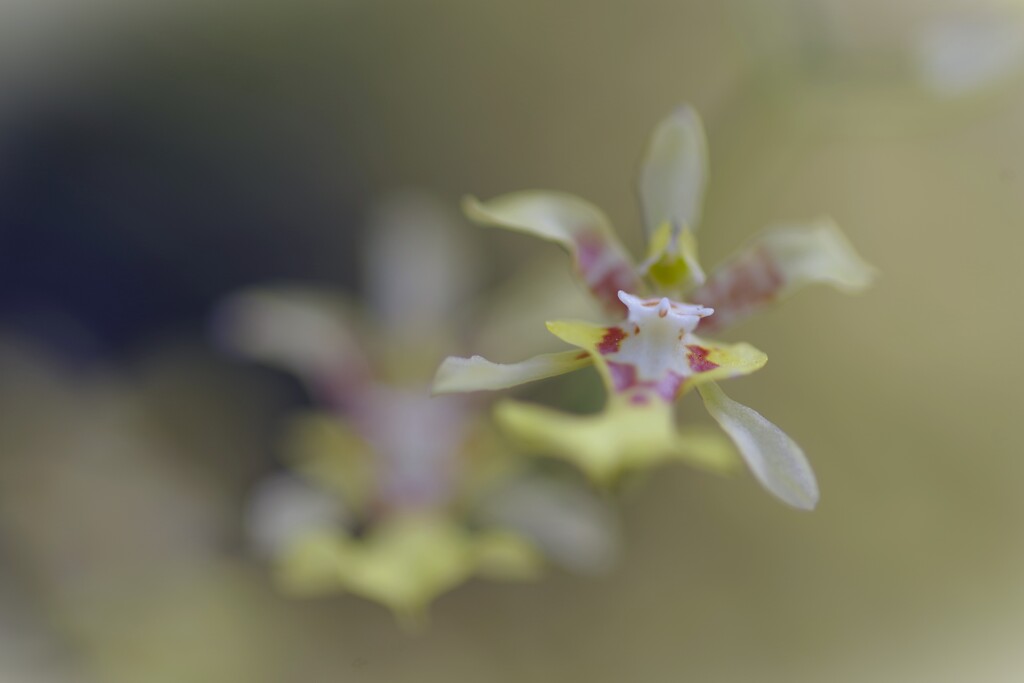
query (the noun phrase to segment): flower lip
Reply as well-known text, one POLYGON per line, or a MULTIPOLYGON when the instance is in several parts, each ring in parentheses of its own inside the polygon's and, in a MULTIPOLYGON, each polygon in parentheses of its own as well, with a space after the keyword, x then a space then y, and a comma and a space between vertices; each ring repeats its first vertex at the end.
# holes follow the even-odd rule
POLYGON ((636 325, 655 318, 667 319, 689 332, 694 330, 701 319, 714 314, 714 309, 700 305, 676 302, 671 300, 667 297, 644 299, 620 290, 617 296, 628 309, 628 320, 636 325))

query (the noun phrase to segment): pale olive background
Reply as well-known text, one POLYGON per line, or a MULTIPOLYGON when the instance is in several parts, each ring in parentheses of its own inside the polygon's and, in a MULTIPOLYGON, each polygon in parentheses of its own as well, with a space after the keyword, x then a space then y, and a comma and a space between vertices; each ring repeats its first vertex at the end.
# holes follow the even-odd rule
MULTIPOLYGON (((24 25, 23 46, 4 68, 0 149, 18 147, 26 111, 62 112, 70 121, 119 115, 152 138, 170 141, 146 168, 218 169, 183 198, 204 200, 170 221, 154 215, 159 202, 119 200, 78 227, 79 205, 56 218, 148 264, 155 253, 170 263, 166 308, 118 317, 44 297, 46 315, 28 315, 32 278, 10 281, 0 364, 0 663, 0 680, 152 682, 399 681, 1003 682, 1024 679, 1024 466, 1021 461, 1019 293, 1024 289, 1024 79, 1019 74, 953 99, 930 92, 917 81, 908 52, 916 29, 936 16, 979 6, 975 3, 781 1, 679 2, 541 2, 157 3, 143 12, 96 0, 95 7, 35 16, 29 2, 0 7, 24 25), (361 216, 370 198, 395 187, 421 187, 454 205, 466 191, 484 196, 531 187, 574 191, 605 208, 635 252, 643 248, 632 180, 652 124, 685 100, 706 118, 712 179, 700 236, 704 264, 712 265, 766 224, 830 214, 881 274, 874 288, 858 298, 816 288, 729 333, 768 352, 767 369, 726 388, 785 429, 804 446, 820 479, 822 503, 811 515, 789 510, 760 491, 747 475, 726 481, 674 466, 661 470, 623 500, 626 540, 618 568, 606 578, 578 578, 554 571, 538 585, 470 584, 437 600, 430 629, 411 637, 381 608, 352 597, 299 603, 277 595, 263 568, 244 553, 239 522, 247 488, 273 463, 273 420, 299 399, 283 379, 230 363, 207 344, 202 323, 205 309, 233 287, 266 278, 301 276, 355 286, 361 216), (203 209, 230 186, 230 209, 203 209)), ((491 231, 474 235, 495 278, 525 268, 554 247, 491 231)), ((11 262, 34 258, 14 236, 36 225, 12 209, 0 225, 0 249, 11 262)), ((89 174, 83 192, 134 192, 89 174)), ((135 138, 127 136, 120 176, 133 177, 135 138)), ((8 180, 32 167, 32 146, 18 165, 3 164, 8 180)), ((683 413, 703 413, 697 401, 686 400, 683 413)))

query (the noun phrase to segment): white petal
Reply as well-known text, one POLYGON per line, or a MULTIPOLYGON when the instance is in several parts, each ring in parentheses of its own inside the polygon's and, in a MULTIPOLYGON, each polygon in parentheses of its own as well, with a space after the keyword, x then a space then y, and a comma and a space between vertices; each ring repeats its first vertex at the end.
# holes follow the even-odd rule
POLYGON ((349 513, 339 496, 312 486, 290 474, 279 474, 262 481, 253 492, 245 520, 247 534, 255 550, 264 557, 278 557, 287 551, 294 542, 311 534, 320 533, 333 534, 349 520, 349 513))
POLYGON ((585 489, 549 477, 525 476, 514 480, 502 486, 483 500, 480 514, 484 522, 499 528, 511 528, 529 538, 541 548, 546 557, 567 569, 581 573, 601 573, 610 569, 616 558, 619 542, 619 530, 615 516, 607 504, 585 489))
POLYGON ((651 137, 640 173, 639 192, 648 235, 652 234, 667 221, 674 226, 696 228, 700 220, 707 177, 708 160, 704 131, 699 117, 693 108, 684 105, 657 125, 651 137))
POLYGON ((344 299, 333 291, 300 285, 278 285, 245 289, 230 296, 218 306, 213 315, 213 332, 219 343, 228 350, 248 358, 271 364, 296 374, 314 390, 326 383, 338 390, 366 375, 366 362, 358 346, 355 332, 359 326, 358 317, 344 299))
POLYGON ((876 276, 876 270, 862 259, 833 220, 827 217, 818 219, 805 226, 781 227, 767 231, 756 241, 772 254, 785 277, 787 291, 807 284, 825 283, 847 292, 859 292, 868 287, 876 276))
POLYGON ((715 383, 708 383, 698 387, 707 410, 734 442, 753 474, 766 489, 786 503, 799 509, 810 510, 816 506, 819 496, 818 486, 813 472, 800 447, 785 433, 754 410, 728 398, 715 383))
POLYGON ((393 334, 406 333, 411 329, 427 335, 444 329, 459 303, 474 287, 478 266, 473 247, 475 235, 459 216, 429 195, 407 192, 389 196, 373 209, 369 223, 365 279, 370 307, 387 331, 393 334))
POLYGON ((505 389, 513 386, 566 373, 586 366, 591 363, 591 358, 577 349, 573 350, 539 355, 518 363, 508 364, 494 363, 480 356, 474 356, 470 358, 449 357, 442 363, 436 374, 433 387, 434 393, 447 393, 505 389))
POLYGON ((529 234, 561 244, 573 257, 576 274, 582 283, 609 312, 620 314, 622 309, 616 295, 619 290, 637 291, 642 285, 629 255, 618 240, 607 217, 597 207, 582 199, 565 193, 545 191, 525 191, 505 195, 483 202, 468 196, 463 203, 464 212, 472 220, 483 225, 496 226, 529 234))
POLYGON ((715 308, 716 314, 701 323, 700 331, 724 329, 809 285, 826 284, 848 293, 860 292, 867 288, 876 276, 876 270, 859 255, 836 224, 830 218, 820 218, 807 224, 778 226, 765 230, 712 272, 703 286, 687 295, 688 300, 715 308))

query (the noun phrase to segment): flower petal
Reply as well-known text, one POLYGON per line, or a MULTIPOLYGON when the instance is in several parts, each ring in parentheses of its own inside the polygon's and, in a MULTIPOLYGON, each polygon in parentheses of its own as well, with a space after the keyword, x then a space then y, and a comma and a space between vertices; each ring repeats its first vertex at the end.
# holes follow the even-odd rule
POLYGON ((665 223, 678 228, 697 229, 700 220, 707 177, 708 164, 706 139, 700 118, 692 107, 682 106, 658 124, 650 139, 640 173, 639 192, 647 231, 650 236, 665 223))
POLYGON ((331 291, 296 285, 246 289, 229 297, 215 311, 213 319, 214 334, 222 345, 232 352, 282 368, 297 375, 318 398, 333 405, 345 402, 356 396, 369 377, 366 361, 359 348, 352 330, 356 327, 356 316, 343 298, 331 291))
POLYGON ((423 623, 427 606, 434 598, 466 580, 474 573, 476 560, 470 534, 446 518, 427 516, 396 516, 377 523, 367 537, 358 539, 345 535, 331 537, 312 535, 294 547, 278 566, 278 576, 286 590, 300 594, 321 593, 343 589, 391 608, 403 623, 412 627, 423 623))
POLYGON ((618 401, 610 402, 603 412, 595 415, 573 415, 535 404, 506 400, 496 405, 495 418, 501 428, 514 436, 525 448, 571 461, 593 480, 601 484, 608 484, 625 470, 669 459, 674 455, 678 444, 673 424, 671 407, 666 403, 654 402, 640 406, 618 401))
POLYGON ((491 578, 518 580, 535 578, 541 571, 541 558, 530 542, 514 533, 501 531, 469 532, 460 524, 441 516, 427 515, 400 515, 383 520, 374 526, 368 536, 358 539, 345 534, 312 533, 298 541, 277 562, 276 575, 284 589, 296 595, 317 595, 347 591, 389 607, 406 627, 415 628, 423 625, 429 604, 437 597, 477 574, 491 578))
POLYGON ((611 568, 617 555, 619 543, 619 529, 616 518, 609 505, 586 488, 548 476, 526 475, 503 482, 482 496, 478 515, 483 523, 494 527, 512 529, 533 541, 552 562, 572 571, 589 574, 603 573, 611 568))
POLYGON ((818 486, 813 472, 800 447, 776 426, 755 411, 728 398, 715 383, 706 383, 699 388, 707 410, 727 434, 732 438, 751 471, 757 479, 767 490, 787 504, 800 509, 809 510, 816 506, 819 496, 818 486))
POLYGON ((402 339, 410 329, 416 330, 418 338, 450 335, 449 324, 466 292, 472 291, 480 266, 475 258, 472 240, 476 236, 458 215, 430 195, 407 191, 390 195, 373 207, 369 223, 365 275, 365 287, 371 309, 386 333, 402 339))
POLYGON ((352 515, 341 497, 312 485, 289 473, 282 473, 270 477, 259 483, 252 494, 245 518, 246 531, 255 551, 264 557, 273 558, 283 555, 295 541, 312 533, 329 535, 352 521, 352 515))
POLYGON ((847 292, 859 292, 871 284, 876 271, 859 256, 832 219, 822 218, 807 226, 776 228, 763 233, 711 274, 707 282, 687 297, 691 300, 715 309, 715 315, 702 321, 700 330, 716 330, 731 325, 771 303, 794 292, 805 285, 816 283, 828 284, 847 292))
POLYGON ((669 327, 666 333, 657 327, 663 320, 665 326, 671 326, 672 317, 668 315, 658 319, 658 323, 605 327, 578 321, 551 321, 547 327, 555 336, 590 353, 611 397, 639 406, 652 402, 672 403, 688 390, 703 383, 749 374, 766 365, 767 355, 747 343, 723 344, 701 339, 691 334, 682 334, 674 327, 669 327))
POLYGON ((527 580, 536 578, 541 574, 543 567, 543 558, 537 548, 525 537, 517 533, 501 530, 490 530, 476 534, 473 539, 473 555, 477 574, 486 578, 496 580, 527 580))
POLYGON ((503 389, 529 382, 559 375, 587 366, 592 362, 589 355, 575 350, 539 355, 518 363, 508 364, 494 363, 480 356, 474 356, 469 358, 449 357, 439 367, 435 377, 433 388, 434 393, 448 393, 503 389))
POLYGON ((314 530, 296 539, 274 560, 274 576, 282 590, 292 595, 309 597, 327 595, 342 591, 342 586, 338 574, 339 556, 345 553, 348 547, 347 539, 336 534, 318 530, 314 530))
POLYGON ((362 512, 373 498, 378 483, 372 446, 360 435, 356 426, 336 415, 317 411, 306 411, 293 416, 286 422, 281 441, 281 448, 287 461, 293 466, 294 470, 318 487, 345 501, 349 508, 356 513, 362 512))
POLYGON ((690 426, 679 429, 676 440, 676 447, 673 451, 674 458, 692 466, 710 473, 721 475, 733 474, 741 464, 733 443, 717 429, 701 426, 690 426))
POLYGON ((606 216, 596 207, 582 199, 568 194, 554 192, 529 191, 504 195, 483 203, 473 197, 467 197, 463 204, 466 215, 472 220, 484 225, 496 226, 531 234, 560 244, 572 254, 576 273, 587 288, 609 312, 621 314, 623 308, 616 295, 619 290, 635 291, 642 285, 629 256, 617 239, 606 216))
MULTIPOLYGON (((656 402, 640 405, 612 400, 601 413, 590 415, 574 415, 530 403, 507 400, 497 404, 495 418, 500 427, 527 449, 537 453, 563 459, 575 465, 590 479, 600 485, 609 485, 626 471, 650 467, 666 462, 681 461, 702 470, 716 474, 730 474, 736 469, 737 459, 733 444, 717 433, 713 434, 702 428, 675 429, 672 408, 667 403, 656 402)), ((544 539, 535 539, 552 559, 559 561, 558 553, 548 552, 544 539)), ((570 548, 559 552, 574 552, 570 548)))
POLYGON ((698 387, 702 384, 750 374, 764 367, 767 361, 767 354, 747 343, 725 344, 703 340, 693 336, 686 348, 689 363, 694 372, 687 381, 686 388, 698 387))

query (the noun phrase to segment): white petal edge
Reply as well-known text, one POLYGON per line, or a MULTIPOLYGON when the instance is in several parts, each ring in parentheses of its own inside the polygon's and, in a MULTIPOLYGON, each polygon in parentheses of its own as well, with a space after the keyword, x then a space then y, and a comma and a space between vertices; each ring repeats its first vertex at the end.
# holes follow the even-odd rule
POLYGON ((779 428, 752 409, 728 398, 715 383, 707 383, 698 388, 708 412, 735 443, 742 457, 757 480, 771 493, 787 504, 802 510, 813 510, 819 500, 819 491, 815 476, 801 448, 779 428))
POLYGON ((649 235, 666 221, 676 226, 696 229, 700 221, 708 173, 707 143, 700 117, 692 107, 684 104, 657 125, 649 141, 640 172, 638 187, 646 227, 649 235))
POLYGON ((518 363, 506 364, 495 363, 477 355, 469 358, 451 357, 446 358, 435 375, 433 390, 434 394, 499 390, 538 380, 563 374, 587 366, 592 362, 590 356, 576 348, 568 351, 538 355, 518 363))

